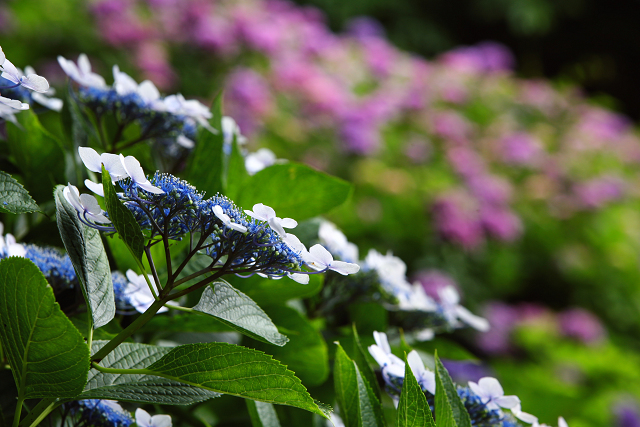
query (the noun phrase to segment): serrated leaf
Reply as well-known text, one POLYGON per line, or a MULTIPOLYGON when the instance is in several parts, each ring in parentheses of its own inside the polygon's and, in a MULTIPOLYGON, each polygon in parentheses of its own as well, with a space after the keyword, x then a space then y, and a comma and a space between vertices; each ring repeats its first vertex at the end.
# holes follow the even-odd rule
POLYGON ((437 427, 472 427, 469 414, 468 414, 453 382, 446 369, 438 357, 437 352, 435 354, 436 382, 435 411, 437 420, 437 427))
POLYGON ((415 377, 412 371, 405 355, 405 374, 398 406, 397 411, 397 420, 396 427, 436 427, 430 408, 425 395, 415 377))
POLYGON ((82 286, 84 296, 92 316, 95 329, 105 325, 114 318, 116 309, 114 293, 110 268, 108 260, 99 231, 84 224, 78 218, 76 209, 68 203, 63 194, 64 186, 57 186, 54 194, 56 205, 56 216, 58 228, 66 250, 69 255, 82 286))
POLYGON ((380 399, 381 393, 377 379, 374 372, 368 362, 363 348, 361 344, 355 323, 352 326, 352 332, 354 337, 353 344, 353 348, 354 360, 363 376, 364 376, 374 392, 377 398, 380 399))
POLYGON ((35 201, 31 197, 26 189, 10 175, 0 170, 0 212, 15 214, 37 212, 41 210, 35 201))
POLYGON ((246 400, 246 402, 251 421, 253 427, 279 427, 281 426, 275 409, 272 404, 258 401, 246 400))
POLYGON ((213 316, 237 331, 258 340, 281 346, 285 345, 289 338, 279 333, 277 328, 266 313, 250 298, 223 280, 219 280, 206 287, 198 304, 192 309, 213 316))
POLYGON ((306 165, 291 162, 289 163, 272 165, 258 172, 244 181, 242 188, 238 192, 237 205, 248 209, 257 203, 262 203, 273 208, 279 217, 291 217, 299 221, 323 214, 340 205, 347 200, 351 193, 353 187, 348 182, 316 170, 306 165))
POLYGON ((0 383, 2 386, 0 389, 0 427, 7 427, 11 426, 15 411, 16 403, 17 390, 11 371, 7 369, 2 369, 0 372, 0 383))
POLYGON ((306 410, 328 418, 326 410, 315 402, 297 377, 283 365, 265 353, 245 347, 225 343, 186 344, 173 349, 161 359, 146 369, 152 374, 155 372, 182 382, 217 392, 270 403, 292 406, 306 410))
POLYGON ((203 191, 210 195, 223 191, 223 136, 221 122, 222 116, 221 112, 222 92, 215 99, 211 108, 212 116, 210 123, 217 133, 213 133, 201 126, 197 136, 195 148, 191 154, 185 173, 186 180, 200 191, 203 191))
POLYGON ((21 171, 27 188, 29 188, 34 199, 40 202, 51 200, 51 194, 50 190, 56 183, 63 182, 65 159, 63 145, 56 137, 43 128, 33 110, 27 110, 16 116, 18 120, 19 127, 7 122, 7 142, 14 161, 21 171))
MULTIPOLYGON (((87 383, 80 398, 85 399, 105 399, 144 403, 154 403, 174 405, 185 405, 200 402, 220 395, 219 393, 185 384, 180 382, 150 375, 131 375, 109 374, 90 369, 87 383)), ((155 362, 171 351, 171 348, 135 343, 122 343, 104 358, 100 363, 103 367, 118 369, 142 369, 155 362)), ((107 341, 94 341, 92 346, 94 353, 107 343, 107 341)))
POLYGON ((105 197, 105 202, 109 216, 117 232, 135 257, 140 261, 144 250, 144 237, 141 230, 132 213, 121 203, 116 194, 115 186, 112 183, 109 172, 102 166, 102 179, 105 197))
POLYGON ((19 394, 25 398, 51 397, 66 398, 74 397, 80 393, 86 381, 89 364, 89 351, 82 336, 61 310, 55 299, 52 291, 38 267, 26 258, 11 257, 0 261, 0 319, 3 326, 0 330, 0 336, 3 351, 10 363, 19 394))
POLYGON ((306 386, 316 386, 325 382, 329 374, 328 348, 322 334, 314 328, 306 317, 291 307, 279 305, 264 307, 267 313, 276 325, 288 334, 289 342, 284 347, 276 348, 259 343, 250 346, 269 353, 275 358, 289 367, 301 380, 306 386))
POLYGON ((382 427, 386 425, 382 412, 382 408, 380 403, 366 380, 362 375, 354 361, 353 363, 356 373, 360 406, 361 426, 382 427))

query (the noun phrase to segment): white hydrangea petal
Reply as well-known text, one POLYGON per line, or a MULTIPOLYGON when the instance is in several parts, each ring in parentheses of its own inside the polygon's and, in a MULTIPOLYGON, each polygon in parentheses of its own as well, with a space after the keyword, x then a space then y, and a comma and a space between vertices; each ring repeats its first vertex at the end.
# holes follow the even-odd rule
POLYGON ((254 218, 260 219, 266 221, 271 218, 275 218, 276 214, 274 209, 261 203, 253 205, 253 213, 255 214, 254 218))
POLYGON ((102 153, 100 156, 100 160, 102 164, 104 164, 105 168, 109 173, 113 183, 128 176, 127 170, 126 171, 119 155, 114 154, 110 153, 102 153))
POLYGON ((489 322, 485 319, 470 312, 469 310, 462 306, 456 306, 456 314, 459 319, 468 325, 477 330, 482 332, 486 332, 490 330, 490 326, 489 322))
POLYGON ((94 213, 86 212, 86 217, 91 220, 95 222, 104 223, 110 223, 110 220, 105 216, 101 213, 94 213))
POLYGON ((171 427, 172 425, 172 421, 170 416, 168 415, 153 415, 151 423, 152 427, 171 427))
POLYGON ((531 414, 522 411, 521 409, 521 405, 517 404, 514 408, 510 409, 515 417, 524 422, 528 424, 537 424, 539 419, 535 416, 531 414))
POLYGON ((136 424, 140 427, 147 427, 151 426, 151 418, 150 414, 141 408, 137 408, 135 412, 135 416, 136 424))
POLYGON ((285 219, 281 219, 280 224, 282 227, 291 229, 297 227, 298 223, 294 219, 290 218, 283 218, 285 219))
POLYGON ((333 257, 329 251, 320 244, 316 244, 309 249, 309 253, 310 253, 312 257, 316 258, 324 267, 329 266, 333 261, 333 257))
POLYGON ((57 59, 60 66, 67 75, 74 80, 77 80, 79 76, 79 72, 78 68, 74 62, 65 58, 61 56, 58 56, 57 59))
POLYGON ((86 212, 93 214, 98 214, 102 213, 102 209, 98 203, 96 198, 94 196, 87 194, 80 194, 80 202, 86 212))
POLYGON ((21 101, 8 98, 0 96, 0 104, 3 104, 8 106, 16 110, 25 110, 29 109, 29 104, 25 103, 22 103, 21 101))
POLYGON ((185 136, 181 134, 176 138, 176 142, 181 146, 188 149, 195 147, 195 142, 185 136))
POLYGON ((305 285, 309 283, 310 278, 309 275, 305 274, 297 273, 289 273, 288 276, 290 278, 298 283, 305 285))
POLYGON ((36 102, 53 111, 60 112, 63 107, 63 101, 60 99, 47 96, 41 93, 34 92, 36 93, 32 93, 32 97, 36 102))
POLYGON ((404 362, 401 361, 400 363, 393 363, 387 366, 386 368, 387 374, 391 375, 395 377, 404 377, 405 370, 405 366, 404 362))
POLYGON ((84 183, 87 188, 94 193, 100 196, 104 197, 104 191, 103 184, 101 183, 96 183, 88 179, 85 179, 84 183))
POLYGON ((485 391, 478 383, 471 381, 469 381, 468 384, 473 393, 479 397, 484 401, 487 400, 486 392, 485 391))
POLYGON ((163 194, 164 190, 161 189, 152 185, 148 180, 143 181, 145 182, 136 182, 138 186, 148 192, 155 194, 163 194))
POLYGON ((138 87, 138 94, 142 99, 146 103, 150 103, 159 99, 160 97, 160 93, 154 83, 149 80, 144 80, 138 87))
POLYGON ((219 205, 215 205, 212 210, 215 216, 224 222, 228 221, 229 219, 228 215, 225 214, 223 210, 219 205))
POLYGON ((355 274, 360 270, 360 266, 356 264, 342 261, 337 261, 333 260, 328 268, 340 274, 344 275, 355 274))
POLYGON ((138 85, 136 81, 126 73, 120 71, 118 65, 114 65, 113 68, 114 83, 113 87, 119 95, 125 95, 138 92, 138 85))
POLYGON ((136 183, 147 181, 147 179, 141 166, 139 161, 133 156, 129 156, 125 157, 120 153, 120 159, 128 176, 136 183))
POLYGON ((558 427, 568 427, 568 425, 564 418, 563 417, 559 417, 558 422, 558 427))
POLYGON ((373 333, 374 339, 377 345, 383 349, 385 353, 390 354, 391 352, 390 346, 388 342, 388 339, 386 333, 382 332, 374 331, 373 333))
POLYGON ((511 395, 507 395, 509 396, 504 396, 498 397, 494 399, 495 403, 499 405, 500 407, 510 409, 514 408, 516 405, 520 404, 520 400, 517 396, 511 395))
POLYGON ((63 190, 63 194, 66 200, 79 212, 83 212, 84 210, 80 201, 80 195, 78 189, 74 186, 69 183, 63 190))
POLYGON ((0 76, 16 84, 20 84, 20 81, 22 74, 15 66, 11 61, 5 59, 2 65, 2 73, 0 76))
POLYGON ((79 147, 78 150, 79 155, 85 167, 91 171, 101 173, 102 171, 102 163, 101 156, 93 149, 89 147, 79 147))
POLYGON ((129 282, 130 282, 136 285, 139 283, 141 276, 141 275, 136 274, 133 270, 129 269, 125 274, 129 282))
POLYGON ((247 228, 244 226, 240 224, 230 221, 226 224, 225 225, 232 229, 241 233, 245 233, 247 232, 247 228))
POLYGON ((5 62, 6 58, 6 57, 0 46, 0 67, 5 62))
POLYGON ((272 218, 274 217, 267 219, 267 221, 270 226, 277 234, 281 236, 285 236, 287 234, 277 218, 272 218))
POLYGON ((49 84, 46 78, 43 77, 36 74, 30 74, 21 79, 21 84, 25 87, 40 93, 46 92, 49 88, 49 84))
POLYGON ((83 74, 88 74, 92 73, 92 71, 90 63, 87 55, 83 53, 79 55, 77 63, 78 65, 78 70, 83 74))
POLYGON ((379 345, 373 345, 368 347, 369 352, 371 355, 381 367, 388 365, 391 363, 388 355, 379 345))
POLYGON ((425 367, 423 362, 416 350, 412 350, 407 356, 407 360, 412 371, 415 377, 419 377, 424 370, 425 372, 425 367))
POLYGON ((500 397, 504 395, 503 389, 501 385, 497 379, 492 377, 484 377, 479 380, 478 384, 485 392, 485 393, 493 398, 500 397))
POLYGON ((290 248, 299 253, 303 252, 301 253, 307 252, 306 246, 302 243, 296 235, 289 233, 287 233, 282 239, 290 248))

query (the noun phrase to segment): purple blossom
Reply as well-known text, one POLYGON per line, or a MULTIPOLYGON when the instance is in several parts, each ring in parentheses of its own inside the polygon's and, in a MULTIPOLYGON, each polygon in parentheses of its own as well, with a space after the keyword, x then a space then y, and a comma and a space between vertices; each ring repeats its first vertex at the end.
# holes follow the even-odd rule
POLYGON ((608 203, 619 199, 623 197, 625 184, 623 180, 612 176, 604 176, 606 177, 595 178, 585 182, 576 185, 574 191, 581 205, 588 209, 594 209, 599 208, 608 203))
POLYGON ((453 278, 441 271, 432 269, 427 270, 421 270, 412 277, 412 282, 418 281, 422 286, 427 294, 428 295, 433 298, 439 298, 439 294, 440 290, 445 288, 450 285, 460 291, 459 287, 453 278))
POLYGON ((537 138, 527 133, 521 132, 508 135, 502 138, 499 145, 502 160, 506 163, 519 166, 534 166, 540 161, 543 154, 543 148, 541 143, 537 138))
POLYGON ((559 314, 558 319, 562 334, 568 337, 574 338, 586 344, 592 344, 601 342, 605 338, 606 334, 605 330, 598 318, 591 313, 581 308, 573 308, 565 311, 559 314))
POLYGON ((616 427, 640 427, 640 412, 636 404, 632 402, 622 403, 615 407, 614 411, 616 418, 616 427))
POLYGON ((482 225, 487 232, 495 238, 502 241, 511 242, 520 236, 522 232, 522 222, 520 219, 514 212, 507 208, 490 206, 484 206, 481 210, 481 221, 482 225))
POLYGON ((483 241, 483 234, 482 226, 477 215, 477 202, 471 197, 463 192, 455 192, 439 198, 434 204, 433 210, 435 223, 439 232, 444 239, 457 243, 468 249, 476 249, 483 241))
POLYGON ((474 46, 462 47, 446 53, 440 59, 442 62, 455 69, 471 73, 485 72, 489 73, 507 71, 512 70, 515 63, 513 55, 504 45, 493 42, 483 42, 474 46))

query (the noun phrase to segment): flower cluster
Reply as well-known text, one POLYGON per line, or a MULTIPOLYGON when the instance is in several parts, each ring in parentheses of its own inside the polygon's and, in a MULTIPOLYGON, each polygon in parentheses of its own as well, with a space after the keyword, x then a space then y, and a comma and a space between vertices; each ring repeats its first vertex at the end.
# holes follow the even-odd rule
MULTIPOLYGON (((522 425, 518 422, 530 424, 534 427, 542 427, 546 424, 539 424, 537 417, 522 411, 520 399, 516 396, 509 395, 505 396, 502 387, 497 379, 490 377, 483 377, 477 382, 469 381, 467 386, 457 386, 457 391, 470 417, 472 425, 476 427, 516 427, 522 425)), ((379 365, 386 390, 397 405, 401 393, 404 380, 405 363, 392 353, 386 334, 374 331, 374 337, 376 344, 369 347, 369 352, 379 365)), ((436 380, 434 372, 426 368, 418 353, 413 349, 407 356, 407 360, 412 371, 423 391, 433 411, 435 406, 436 380)), ((558 422, 559 427, 568 427, 566 422, 561 416, 558 422)))
POLYGON ((128 427, 135 422, 138 427, 172 427, 172 421, 170 415, 157 415, 151 416, 148 412, 138 407, 135 412, 135 418, 116 401, 108 400, 89 399, 71 402, 65 405, 67 411, 79 421, 87 425, 102 427, 128 427))
POLYGON ((115 65, 113 71, 114 82, 112 86, 107 86, 103 77, 93 72, 89 61, 86 55, 80 54, 77 64, 60 56, 58 62, 66 74, 80 86, 74 95, 77 102, 87 107, 99 121, 105 113, 114 114, 119 127, 109 148, 114 149, 128 126, 135 123, 141 127, 140 135, 134 140, 124 142, 123 146, 128 146, 146 140, 171 141, 175 146, 189 149, 194 147, 193 138, 196 136, 197 124, 214 132, 208 122, 212 115, 208 108, 196 100, 187 100, 180 94, 163 97, 152 81, 146 80, 139 84, 115 65))
POLYGON ((10 61, 6 57, 1 47, 0 48, 0 119, 16 123, 15 114, 20 111, 29 109, 29 104, 33 101, 53 110, 60 111, 62 107, 62 101, 54 98, 49 98, 46 94, 50 95, 53 93, 49 88, 49 84, 45 78, 36 74, 34 70, 30 67, 26 67, 25 72, 19 69, 10 61))
MULTIPOLYGON (((488 331, 489 323, 484 319, 471 313, 468 309, 460 305, 460 297, 455 287, 451 285, 445 286, 437 291, 438 299, 429 296, 420 282, 410 283, 406 275, 406 264, 399 258, 389 253, 383 255, 371 248, 364 260, 358 260, 359 252, 357 246, 347 240, 346 236, 333 224, 327 221, 322 221, 318 230, 318 239, 321 245, 340 259, 360 265, 361 273, 348 278, 330 276, 327 280, 325 293, 338 295, 343 298, 378 301, 395 314, 405 330, 417 330, 415 335, 417 339, 424 340, 431 339, 435 331, 448 330, 469 326, 481 331, 488 331)), ((328 304, 333 300, 329 299, 324 304, 328 304)))
MULTIPOLYGON (((231 200, 219 194, 207 199, 190 184, 169 174, 156 173, 149 181, 135 157, 105 153, 99 154, 91 148, 79 147, 79 154, 86 167, 95 172, 101 172, 103 165, 123 192, 118 192, 119 199, 130 211, 152 244, 168 239, 181 239, 188 234, 192 244, 195 235, 198 240, 192 251, 201 251, 212 258, 211 268, 230 274, 245 276, 256 274, 275 279, 287 276, 301 283, 308 283, 308 275, 332 270, 344 275, 355 273, 360 269, 358 265, 333 259, 330 253, 319 244, 308 250, 294 235, 288 233, 283 229, 297 227, 297 222, 290 218, 279 218, 273 209, 262 204, 253 205, 253 210, 242 211, 231 200), (302 266, 306 266, 313 271, 303 271, 302 266)), ((64 190, 65 199, 77 210, 79 218, 87 225, 104 231, 113 232, 116 228, 109 224, 108 213, 103 211, 94 196, 79 193, 76 187, 70 184, 64 190)), ((100 196, 104 196, 103 188, 98 184, 86 180, 86 186, 100 196)))

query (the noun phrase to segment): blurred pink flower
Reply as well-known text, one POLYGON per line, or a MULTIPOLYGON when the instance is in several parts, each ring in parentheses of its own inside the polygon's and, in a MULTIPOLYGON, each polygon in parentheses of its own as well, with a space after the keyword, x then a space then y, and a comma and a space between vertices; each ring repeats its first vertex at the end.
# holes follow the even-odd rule
POLYGON ((501 156, 504 162, 512 165, 529 166, 536 166, 541 159, 544 152, 541 142, 535 137, 527 133, 521 132, 504 136, 500 141, 499 147, 501 156))
POLYGON ((493 42, 483 42, 473 46, 457 48, 442 55, 438 60, 453 68, 470 73, 487 72, 498 72, 512 70, 515 63, 514 57, 507 47, 501 44, 493 42))
POLYGON ((602 324, 598 318, 591 313, 581 308, 573 308, 565 311, 559 314, 558 318, 562 334, 568 337, 574 338, 586 344, 593 344, 601 342, 606 337, 606 332, 602 324))
POLYGON ((588 209, 594 209, 599 208, 610 202, 617 200, 623 197, 625 192, 625 181, 619 178, 611 176, 595 178, 587 181, 577 184, 574 189, 576 195, 581 205, 588 209))

